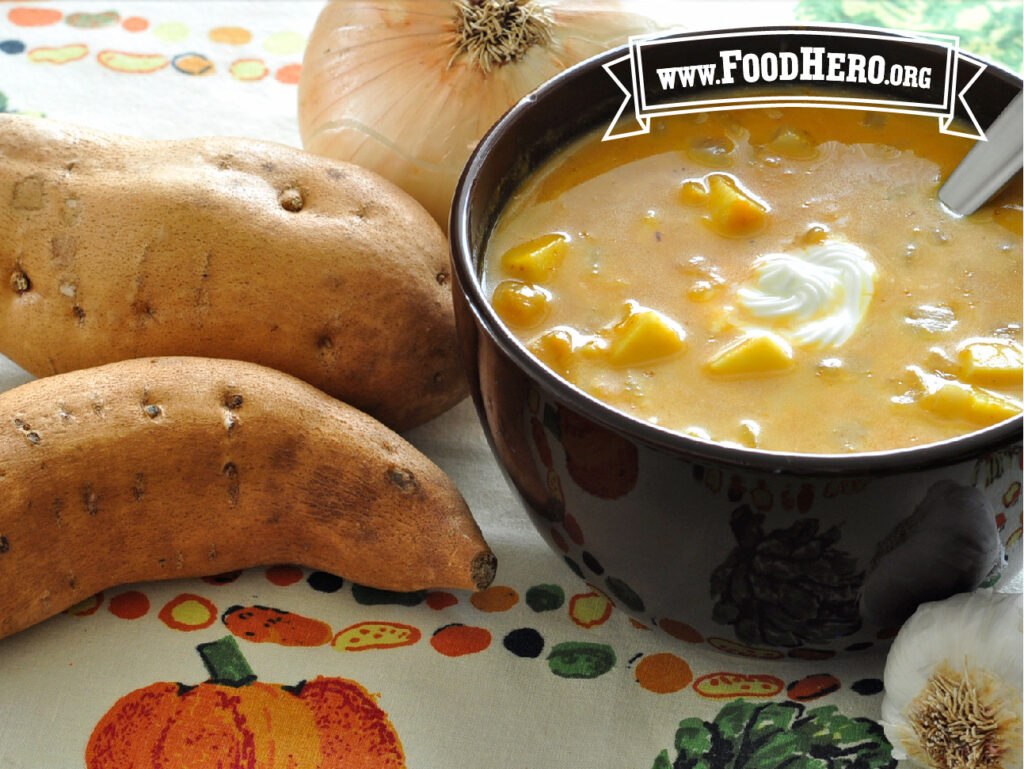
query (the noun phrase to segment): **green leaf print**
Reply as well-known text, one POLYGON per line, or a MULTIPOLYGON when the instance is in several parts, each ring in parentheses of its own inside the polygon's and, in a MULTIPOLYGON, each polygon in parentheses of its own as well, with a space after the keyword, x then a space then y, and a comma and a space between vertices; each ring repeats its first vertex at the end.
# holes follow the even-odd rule
POLYGON ((670 763, 670 751, 662 750, 656 757, 651 769, 893 769, 897 763, 892 757, 892 750, 880 726, 869 719, 847 717, 831 706, 807 710, 804 705, 792 702, 755 703, 740 699, 725 705, 711 723, 692 717, 681 721, 675 736, 676 761, 670 763))
POLYGON ((697 755, 707 754, 711 747, 711 734, 705 722, 698 718, 691 718, 681 721, 676 733, 675 746, 678 754, 687 753, 697 755))
POLYGON ((807 21, 851 23, 891 29, 934 33, 958 36, 961 50, 996 62, 1016 71, 1021 71, 1024 58, 1021 41, 1024 28, 1021 0, 910 0, 798 0, 795 13, 798 20, 807 21))

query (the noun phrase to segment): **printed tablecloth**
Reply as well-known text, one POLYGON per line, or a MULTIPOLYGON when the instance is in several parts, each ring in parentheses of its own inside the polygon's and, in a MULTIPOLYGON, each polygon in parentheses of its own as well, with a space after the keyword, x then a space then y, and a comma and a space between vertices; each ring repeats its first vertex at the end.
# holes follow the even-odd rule
MULTIPOLYGON (((0 641, 0 768, 5 769, 124 768, 134 740, 154 730, 164 737, 137 766, 191 767, 248 766, 258 745, 292 746, 304 767, 333 766, 354 746, 372 746, 379 756, 370 766, 389 766, 401 747, 409 767, 492 767, 500 769, 687 767, 714 742, 733 767, 819 766, 876 769, 896 766, 878 723, 885 643, 863 644, 844 653, 785 657, 778 651, 726 655, 708 638, 678 632, 679 638, 637 624, 614 606, 594 570, 571 571, 530 526, 490 455, 470 402, 406 436, 455 478, 501 561, 494 586, 477 594, 441 590, 394 595, 289 564, 209 577, 114 587, 39 625, 0 641), (244 679, 231 697, 215 692, 210 679, 244 679)), ((0 2, 0 111, 27 112, 130 135, 171 138, 219 134, 267 139, 297 146, 296 93, 304 45, 323 3, 298 0, 275 2, 157 2, 44 0, 40 2, 0 2)), ((1021 2, 860 2, 845 0, 734 3, 724 15, 720 2, 692 2, 692 29, 742 17, 744 24, 843 21, 960 35, 962 48, 1021 67, 1021 2)), ((0 359, 0 390, 30 379, 28 375, 0 359)), ((1009 492, 1003 525, 1020 526, 1020 502, 1009 492)))

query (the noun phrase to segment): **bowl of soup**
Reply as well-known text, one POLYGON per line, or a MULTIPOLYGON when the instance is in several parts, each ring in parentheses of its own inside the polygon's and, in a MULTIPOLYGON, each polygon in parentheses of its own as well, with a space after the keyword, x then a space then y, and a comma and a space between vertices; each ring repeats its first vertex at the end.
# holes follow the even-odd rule
MULTIPOLYGON (((656 117, 645 134, 601 141, 623 98, 604 68, 628 52, 624 46, 565 71, 511 109, 482 140, 467 165, 453 203, 450 227, 458 327, 473 397, 487 439, 511 487, 557 558, 642 625, 725 652, 762 658, 814 658, 884 646, 918 604, 982 586, 1000 587, 1018 578, 1021 567, 1021 175, 978 211, 961 217, 938 202, 938 189, 975 141, 939 131, 935 118, 897 112, 780 104, 656 117)), ((989 64, 978 77, 976 119, 984 128, 1021 89, 1020 77, 989 64)))

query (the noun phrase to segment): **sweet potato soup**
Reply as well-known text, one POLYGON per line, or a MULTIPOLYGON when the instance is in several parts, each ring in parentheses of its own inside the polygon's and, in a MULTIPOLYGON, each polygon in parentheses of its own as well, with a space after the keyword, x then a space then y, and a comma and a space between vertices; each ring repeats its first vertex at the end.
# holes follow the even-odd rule
POLYGON ((713 112, 656 120, 649 135, 602 143, 600 130, 563 149, 528 178, 502 212, 488 241, 482 280, 497 313, 537 358, 584 391, 639 419, 709 440, 779 451, 830 453, 873 451, 939 441, 1011 418, 1022 410, 1022 219, 1020 175, 995 200, 969 217, 956 216, 937 201, 938 188, 973 142, 940 133, 933 117, 803 107, 713 112))

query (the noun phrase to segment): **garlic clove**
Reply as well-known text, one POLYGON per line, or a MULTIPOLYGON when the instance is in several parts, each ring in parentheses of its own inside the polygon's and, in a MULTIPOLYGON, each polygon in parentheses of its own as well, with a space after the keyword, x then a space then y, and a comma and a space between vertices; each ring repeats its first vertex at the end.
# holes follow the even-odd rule
POLYGON ((885 691, 880 719, 896 759, 908 758, 916 764, 935 769, 1017 769, 1021 766, 1022 716, 1022 644, 1024 640, 1024 610, 1020 594, 999 593, 985 589, 921 605, 899 632, 888 655, 884 673, 885 691))

